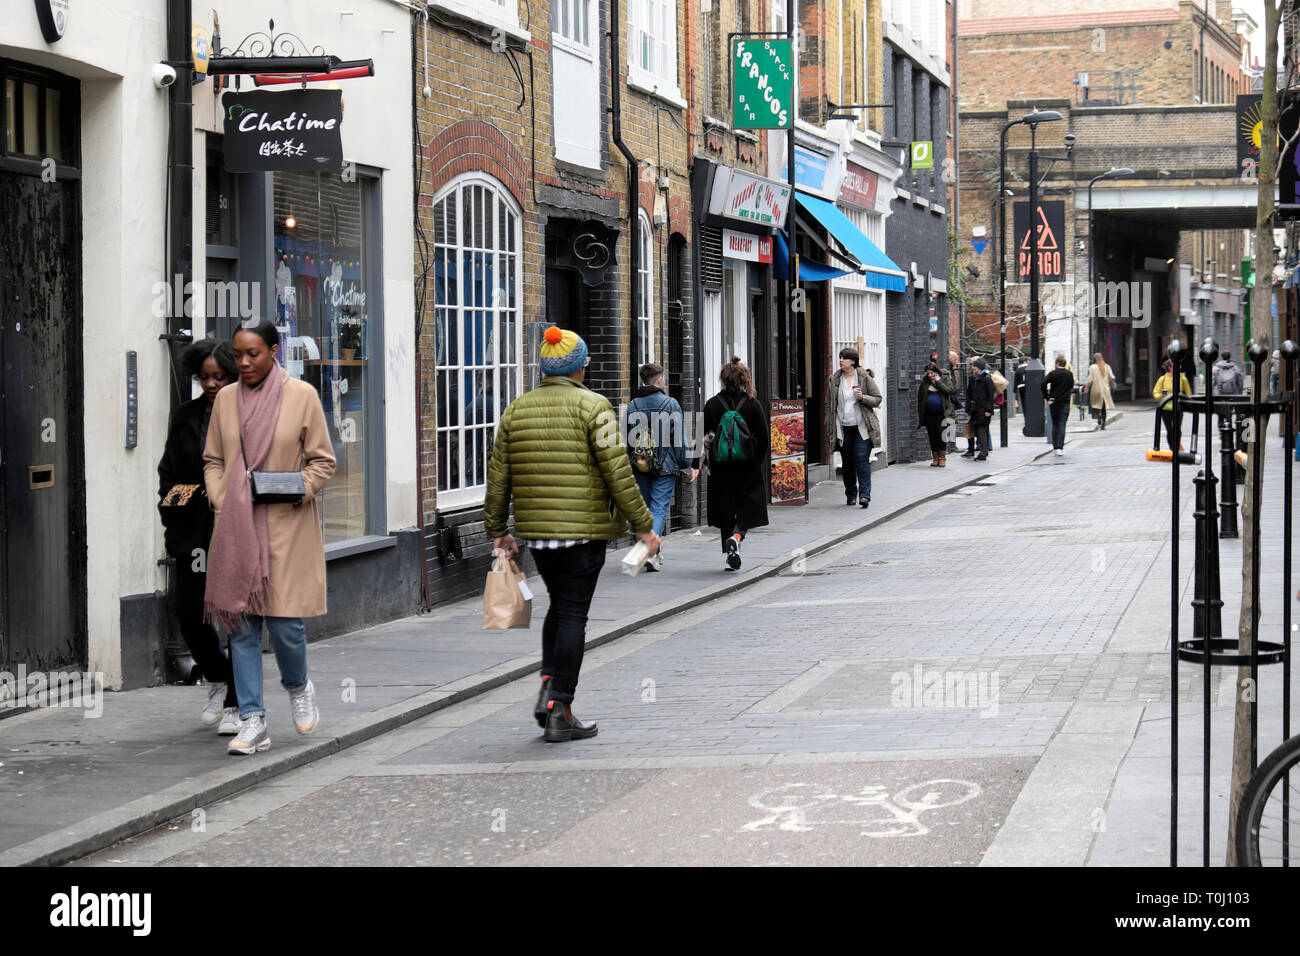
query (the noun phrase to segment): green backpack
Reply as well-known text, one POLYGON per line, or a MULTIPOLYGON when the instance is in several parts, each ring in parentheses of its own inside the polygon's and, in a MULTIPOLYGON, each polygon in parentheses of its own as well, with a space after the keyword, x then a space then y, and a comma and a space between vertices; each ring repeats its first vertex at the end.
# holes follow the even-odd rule
POLYGON ((718 426, 717 435, 713 448, 715 462, 719 463, 751 461, 754 457, 754 443, 752 434, 748 424, 737 409, 726 410, 718 426))

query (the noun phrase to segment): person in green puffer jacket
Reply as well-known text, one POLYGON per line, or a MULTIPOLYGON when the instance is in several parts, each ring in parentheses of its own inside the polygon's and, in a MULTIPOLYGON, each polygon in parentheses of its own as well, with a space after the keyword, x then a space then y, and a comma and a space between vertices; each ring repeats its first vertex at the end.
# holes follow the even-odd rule
POLYGON ((542 630, 542 683, 534 713, 548 743, 595 736, 597 725, 576 720, 571 711, 584 649, 587 613, 606 554, 608 541, 625 535, 629 523, 653 556, 660 546, 651 517, 633 477, 615 413, 609 401, 582 385, 589 358, 587 345, 576 333, 553 326, 545 330, 539 363, 544 377, 539 387, 517 398, 502 414, 489 465, 484 515, 486 529, 496 548, 513 555, 519 549, 508 529, 509 505, 513 497, 516 534, 528 544, 551 601, 542 630))

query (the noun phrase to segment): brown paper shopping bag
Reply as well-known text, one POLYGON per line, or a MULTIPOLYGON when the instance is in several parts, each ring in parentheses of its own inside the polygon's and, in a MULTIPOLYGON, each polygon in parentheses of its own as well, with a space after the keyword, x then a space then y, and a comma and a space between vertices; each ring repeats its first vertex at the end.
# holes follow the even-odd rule
POLYGON ((513 561, 502 554, 495 557, 487 578, 484 594, 484 629, 497 629, 528 628, 530 624, 532 603, 531 594, 525 583, 525 576, 513 561))

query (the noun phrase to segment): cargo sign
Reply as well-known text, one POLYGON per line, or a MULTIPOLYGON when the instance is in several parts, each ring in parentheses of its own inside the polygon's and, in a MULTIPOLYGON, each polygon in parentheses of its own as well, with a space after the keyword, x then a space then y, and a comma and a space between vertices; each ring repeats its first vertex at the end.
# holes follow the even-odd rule
POLYGON ((755 262, 772 263, 772 238, 728 230, 723 230, 723 253, 725 257, 755 262))
MULTIPOLYGON (((1037 234, 1038 276, 1041 281, 1063 281, 1063 253, 1065 237, 1065 222, 1064 201, 1040 201, 1034 217, 1034 223, 1037 234)), ((1013 219, 1016 255, 1016 273, 1018 280, 1028 281, 1031 271, 1031 256, 1029 226, 1029 203, 1020 201, 1013 206, 1013 219)))
POLYGON ((794 125, 792 41, 788 39, 739 39, 733 48, 733 125, 737 128, 760 129, 789 129, 794 125))
POLYGON ((788 184, 780 183, 747 174, 733 168, 720 168, 715 179, 709 210, 712 214, 778 228, 784 224, 789 203, 791 191, 788 184))

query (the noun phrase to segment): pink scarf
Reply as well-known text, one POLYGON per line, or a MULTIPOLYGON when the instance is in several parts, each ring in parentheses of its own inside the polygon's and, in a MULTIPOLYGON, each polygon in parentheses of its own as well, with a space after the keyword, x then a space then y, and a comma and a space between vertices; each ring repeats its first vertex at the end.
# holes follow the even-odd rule
POLYGON ((267 505, 253 505, 247 470, 261 470, 270 451, 281 409, 285 372, 276 364, 260 384, 251 388, 241 380, 236 386, 238 421, 247 460, 226 461, 226 490, 223 505, 209 549, 205 601, 205 619, 233 634, 245 626, 247 615, 262 616, 269 592, 269 530, 267 505))

